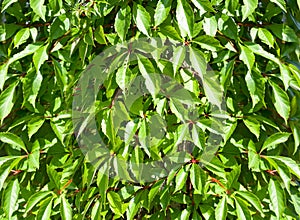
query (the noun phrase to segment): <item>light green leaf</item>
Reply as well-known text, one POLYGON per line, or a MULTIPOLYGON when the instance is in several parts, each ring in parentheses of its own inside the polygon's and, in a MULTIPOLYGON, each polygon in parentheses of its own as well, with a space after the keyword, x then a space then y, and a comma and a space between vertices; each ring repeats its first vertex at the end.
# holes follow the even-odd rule
POLYGON ((35 13, 45 21, 46 21, 45 17, 46 13, 46 6, 44 4, 45 0, 30 0, 30 6, 35 13))
POLYGON ((266 157, 271 158, 273 159, 281 162, 286 165, 291 173, 292 173, 300 179, 300 171, 299 164, 298 164, 292 159, 287 157, 279 156, 268 156, 266 157))
POLYGON ((39 191, 37 192, 30 197, 26 205, 25 211, 25 215, 36 206, 37 202, 38 203, 45 198, 51 194, 53 194, 53 192, 49 191, 39 191))
POLYGON ((51 215, 52 208, 53 198, 50 197, 50 198, 45 199, 42 203, 38 211, 37 215, 37 219, 42 220, 49 220, 51 215))
POLYGON ((240 45, 241 50, 240 57, 239 55, 240 60, 242 60, 248 68, 248 70, 251 70, 253 66, 255 61, 255 57, 254 54, 249 48, 242 45, 240 45))
POLYGON ((286 142, 291 134, 289 133, 283 132, 280 132, 273 134, 267 138, 262 147, 260 151, 261 152, 266 149, 272 146, 278 145, 278 144, 286 142))
POLYGON ((287 12, 286 8, 286 4, 284 0, 269 0, 279 6, 284 12, 287 12))
POLYGON ((15 36, 14 39, 14 47, 18 48, 21 44, 25 43, 26 41, 30 36, 30 32, 29 28, 24 28, 19 31, 18 32, 15 36))
POLYGON ((220 201, 219 201, 217 206, 215 210, 215 217, 216 219, 225 220, 227 216, 227 209, 228 211, 227 204, 227 197, 225 196, 224 195, 220 201))
POLYGON ((191 182, 193 186, 197 191, 202 192, 202 184, 203 186, 201 175, 201 171, 202 173, 200 166, 197 164, 195 164, 193 163, 190 170, 190 176, 191 182))
POLYGON ((159 0, 156 7, 154 16, 154 20, 155 26, 159 26, 168 16, 171 8, 172 0, 159 0))
POLYGON ((238 218, 236 219, 243 220, 247 220, 251 219, 251 217, 250 212, 248 208, 242 199, 238 198, 234 198, 235 200, 236 210, 237 216, 238 218))
POLYGON ((110 190, 107 194, 107 198, 110 206, 112 210, 115 214, 123 216, 122 203, 121 197, 120 197, 118 193, 111 191, 110 190))
POLYGON ((127 5, 126 7, 122 7, 118 12, 115 21, 114 26, 117 33, 123 42, 126 38, 126 36, 131 23, 131 8, 127 5))
POLYGON ((284 41, 289 42, 299 42, 298 38, 294 30, 288 26, 284 24, 273 24, 265 27, 269 29, 275 34, 275 36, 284 41))
POLYGON ((251 51, 252 49, 252 52, 256 54, 264 57, 268 59, 274 61, 272 62, 278 63, 280 62, 278 58, 277 58, 272 54, 264 50, 262 46, 261 45, 250 42, 246 42, 244 43, 251 51))
POLYGON ((33 56, 33 62, 37 71, 39 71, 40 68, 48 58, 48 54, 47 51, 48 45, 46 45, 41 47, 36 50, 33 56))
POLYGON ((149 13, 147 11, 142 5, 134 3, 133 12, 133 17, 138 29, 144 34, 149 37, 150 35, 151 18, 149 13))
POLYGON ((290 101, 288 96, 286 92, 277 84, 271 81, 269 81, 273 91, 272 98, 272 100, 276 110, 280 116, 282 116, 286 123, 289 118, 290 114, 290 101))
POLYGON ((9 6, 18 1, 19 0, 4 0, 2 3, 2 8, 1 13, 9 7, 9 6))
POLYGON ((242 7, 242 15, 243 13, 242 21, 246 20, 250 15, 254 12, 258 5, 258 0, 243 0, 244 4, 242 7))
POLYGON ((259 28, 258 31, 258 35, 262 42, 266 44, 270 47, 273 47, 275 40, 273 36, 267 29, 263 28, 259 28))
POLYGON ((39 116, 32 118, 28 123, 28 133, 29 139, 38 131, 43 124, 45 120, 43 117, 40 117, 39 116))
POLYGON ((194 21, 194 14, 192 9, 188 2, 184 0, 178 0, 177 2, 176 15, 176 19, 177 19, 181 35, 184 39, 187 35, 191 40, 193 35, 194 21))
POLYGON ((249 191, 236 191, 236 195, 237 194, 246 200, 254 206, 252 207, 254 207, 261 213, 263 213, 263 209, 262 204, 260 201, 260 199, 253 193, 249 191))
POLYGON ((202 48, 213 51, 217 51, 223 48, 223 47, 218 40, 213 37, 209 35, 201 35, 192 41, 200 45, 202 48))
POLYGON ((273 205, 269 208, 273 211, 274 211, 277 217, 277 218, 281 218, 283 213, 285 209, 285 202, 284 193, 282 188, 279 182, 272 179, 270 179, 269 182, 268 189, 270 200, 270 204, 273 205))
POLYGON ((174 192, 176 192, 180 190, 185 186, 188 175, 187 167, 182 167, 176 175, 175 182, 175 188, 174 192))
POLYGON ((40 150, 40 145, 38 140, 37 140, 33 143, 32 148, 30 154, 28 156, 28 172, 36 171, 36 169, 39 169, 40 150))
POLYGON ((98 26, 94 32, 94 36, 96 41, 100 44, 107 44, 105 37, 105 32, 104 34, 103 26, 99 25, 101 26, 98 26))
POLYGON ((72 219, 72 210, 70 205, 68 201, 65 197, 65 195, 64 193, 61 197, 60 211, 62 219, 64 220, 68 220, 72 219))
POLYGON ((0 132, 0 140, 5 143, 12 145, 24 150, 24 151, 28 153, 27 149, 26 148, 24 143, 21 138, 14 134, 9 132, 0 132))
MULTIPOLYGON (((8 39, 13 36, 16 31, 22 27, 20 26, 12 23, 10 24, 0 24, 0 42, 4 41, 8 39)), ((9 1, 11 0, 7 0, 9 1)))
POLYGON ((192 0, 192 3, 200 10, 201 14, 205 13, 206 12, 215 12, 214 7, 213 9, 212 3, 208 0, 192 0))
POLYGON ((20 189, 18 178, 10 182, 6 188, 4 194, 4 203, 3 207, 7 217, 9 218, 10 220, 13 214, 15 210, 16 211, 18 207, 17 200, 18 200, 18 196, 20 189))
POLYGON ((0 95, 0 115, 1 125, 3 122, 4 118, 6 118, 10 113, 14 105, 14 101, 15 91, 18 84, 16 81, 15 83, 13 83, 4 90, 0 95))
POLYGON ((243 119, 243 121, 246 126, 251 132, 252 133, 256 136, 257 139, 259 139, 260 133, 260 127, 261 125, 259 121, 254 118, 256 117, 249 116, 248 117, 243 119))

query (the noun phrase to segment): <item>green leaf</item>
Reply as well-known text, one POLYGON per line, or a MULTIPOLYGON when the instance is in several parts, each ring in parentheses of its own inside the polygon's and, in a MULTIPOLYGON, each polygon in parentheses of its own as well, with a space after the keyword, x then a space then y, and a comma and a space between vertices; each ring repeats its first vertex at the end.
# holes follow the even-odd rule
POLYGON ((299 164, 298 164, 292 159, 287 157, 279 156, 268 156, 266 157, 271 158, 273 159, 281 162, 287 166, 290 172, 294 174, 298 178, 300 178, 300 171, 299 164))
POLYGON ((33 134, 34 135, 40 128, 43 124, 45 120, 43 117, 39 116, 33 118, 28 122, 27 127, 28 125, 28 136, 30 140, 33 134))
POLYGON ((208 0, 192 0, 192 3, 200 10, 201 14, 205 13, 206 12, 215 12, 214 7, 213 9, 212 3, 208 0))
POLYGON ((5 118, 10 114, 12 109, 14 105, 14 101, 15 91, 18 84, 16 81, 15 83, 13 83, 3 91, 0 95, 0 115, 1 125, 3 122, 4 118, 5 118))
POLYGON ((36 206, 37 202, 38 203, 45 198, 51 194, 53 194, 53 192, 49 191, 39 191, 37 192, 30 197, 26 205, 25 211, 25 215, 36 206))
POLYGON ((46 45, 41 47, 36 50, 33 56, 33 62, 35 67, 38 72, 40 68, 45 61, 48 60, 48 55, 47 51, 48 45, 46 45))
POLYGON ((286 8, 286 4, 284 0, 269 0, 279 6, 284 12, 287 12, 286 8))
POLYGON ((120 197, 118 193, 111 191, 110 190, 107 194, 107 198, 110 206, 112 210, 115 214, 123 216, 122 203, 121 197, 120 197))
POLYGON ((176 192, 182 189, 186 184, 186 182, 188 175, 187 167, 182 167, 176 175, 175 182, 175 188, 174 192, 176 192))
POLYGON ((282 188, 279 182, 272 179, 269 180, 268 189, 269 195, 271 207, 269 208, 276 214, 277 218, 281 218, 283 213, 285 209, 285 202, 284 193, 282 188))
MULTIPOLYGON (((53 41, 54 40, 58 38, 61 37, 69 30, 70 26, 70 21, 66 14, 63 14, 58 17, 56 17, 50 27, 50 37, 53 41)), ((37 1, 39 0, 35 0, 37 1)))
POLYGON ((18 48, 21 44, 25 43, 30 36, 30 32, 29 28, 24 28, 19 31, 18 32, 15 36, 14 39, 14 47, 18 48))
POLYGON ((262 42, 266 44, 270 47, 273 47, 275 40, 273 36, 267 29, 263 28, 259 28, 258 31, 258 35, 262 42))
POLYGON ((221 18, 219 18, 218 23, 218 27, 221 32, 226 36, 231 39, 236 40, 237 40, 237 36, 238 30, 236 25, 232 17, 226 16, 228 15, 223 14, 221 18))
POLYGON ((259 198, 253 193, 249 191, 236 191, 236 194, 240 196, 244 199, 246 200, 253 205, 256 209, 257 210, 261 213, 263 213, 263 210, 262 203, 261 203, 259 198))
POLYGON ((193 42, 194 42, 200 45, 202 48, 213 51, 217 51, 223 48, 223 47, 218 40, 211 36, 207 35, 203 35, 194 39, 193 42))
POLYGON ((272 96, 272 100, 276 110, 280 116, 282 116, 286 123, 289 118, 290 114, 290 102, 289 98, 287 94, 280 86, 275 83, 271 81, 269 81, 270 84, 272 88, 273 92, 272 96))
POLYGON ((18 25, 11 23, 13 24, 0 24, 0 42, 4 41, 8 39, 13 36, 16 31, 22 27, 18 25))
POLYGON ((10 145, 18 147, 21 151, 22 148, 27 154, 28 152, 27 150, 24 143, 21 138, 14 134, 9 132, 0 132, 0 140, 5 143, 10 144, 10 145))
POLYGON ((249 48, 242 45, 240 45, 241 50, 240 57, 239 55, 240 60, 242 60, 248 68, 248 70, 251 70, 253 66, 255 61, 255 57, 254 54, 249 48))
POLYGON ((250 212, 248 208, 244 202, 244 201, 239 198, 234 198, 235 200, 236 210, 237 216, 238 218, 236 219, 242 220, 246 220, 251 219, 251 217, 250 212))
POLYGON ((274 61, 272 62, 278 63, 280 62, 278 58, 277 58, 272 54, 264 50, 262 46, 261 45, 250 42, 244 42, 245 46, 247 46, 252 52, 256 54, 264 57, 268 59, 274 61))
POLYGON ((105 37, 105 32, 104 34, 103 26, 99 25, 101 26, 98 26, 94 32, 94 36, 96 41, 100 44, 107 44, 105 37))
POLYGON ((70 205, 68 201, 65 197, 65 195, 64 193, 61 197, 60 211, 62 220, 68 220, 72 219, 72 210, 70 205))
POLYGON ((149 13, 147 11, 142 5, 134 3, 133 12, 133 17, 138 29, 144 34, 149 37, 150 35, 151 17, 149 13))
POLYGON ((291 134, 289 133, 283 132, 280 132, 273 134, 267 138, 262 147, 260 151, 261 152, 266 149, 272 146, 273 146, 277 145, 281 143, 285 143, 288 139, 291 134))
POLYGON ((202 170, 201 169, 199 165, 193 163, 190 170, 190 176, 191 182, 193 186, 197 191, 202 192, 202 187, 203 185, 201 175, 202 170))
POLYGON ((250 15, 254 12, 258 5, 258 0, 243 0, 244 4, 242 7, 242 15, 243 13, 242 21, 246 20, 250 15))
POLYGON ((9 218, 7 219, 11 219, 12 216, 15 211, 17 210, 18 206, 17 202, 20 189, 18 178, 10 182, 6 188, 4 194, 4 203, 3 207, 7 217, 9 218))
POLYGON ((2 8, 1 13, 9 7, 9 6, 18 1, 19 0, 4 0, 2 3, 2 8))
POLYGON ((154 16, 154 20, 155 26, 159 26, 161 23, 165 21, 169 14, 171 7, 172 4, 172 0, 159 0, 156 7, 154 16))
POLYGON ((45 0, 30 0, 30 6, 35 13, 45 21, 46 21, 45 17, 46 13, 46 6, 44 4, 45 0))
POLYGON ((31 151, 31 152, 28 156, 28 172, 36 171, 36 169, 39 169, 40 150, 40 145, 38 140, 36 140, 33 144, 31 151))
POLYGON ((243 121, 246 126, 251 132, 252 133, 256 136, 257 139, 259 139, 260 133, 260 126, 261 126, 260 122, 256 119, 254 118, 256 117, 249 116, 245 118, 244 117, 243 121))
POLYGON ((227 216, 227 209, 228 211, 227 204, 227 197, 225 196, 224 195, 220 201, 219 201, 217 206, 215 210, 215 219, 225 220, 227 216))
POLYGON ((41 204, 40 208, 39 209, 36 217, 38 218, 36 219, 43 220, 47 220, 52 218, 50 218, 52 209, 53 198, 50 197, 50 198, 45 199, 41 204))
POLYGON ((131 8, 128 6, 124 7, 122 7, 118 12, 115 21, 114 26, 117 33, 123 42, 126 38, 126 36, 131 23, 131 8))
POLYGON ((181 35, 184 39, 187 35, 191 40, 193 35, 194 21, 194 14, 192 9, 188 2, 184 0, 178 0, 177 3, 176 13, 176 17, 179 27, 181 35))
POLYGON ((275 34, 275 36, 284 41, 289 42, 297 42, 299 41, 297 36, 294 30, 288 26, 284 24, 271 24, 273 25, 269 25, 265 27, 269 29, 275 34))

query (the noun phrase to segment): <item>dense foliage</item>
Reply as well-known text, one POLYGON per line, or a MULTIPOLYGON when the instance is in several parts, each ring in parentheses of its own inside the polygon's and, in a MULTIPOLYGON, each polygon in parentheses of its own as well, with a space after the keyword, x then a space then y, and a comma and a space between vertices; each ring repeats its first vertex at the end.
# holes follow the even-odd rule
MULTIPOLYGON (((300 213, 300 122, 300 49, 299 45, 300 21, 300 0, 150 0, 77 0, 1 0, 0 46, 0 186, 1 198, 0 219, 212 219, 299 219, 300 213), (187 161, 166 176, 150 182, 129 181, 105 175, 87 160, 74 135, 72 116, 72 105, 76 85, 82 73, 95 58, 106 49, 131 39, 152 38, 179 42, 189 50, 189 55, 195 51, 202 56, 193 62, 196 66, 204 60, 217 75, 224 94, 227 111, 224 124, 217 129, 211 129, 212 117, 203 87, 192 71, 159 59, 148 59, 140 57, 113 72, 99 89, 98 100, 97 126, 102 139, 113 154, 132 160, 142 162, 151 159, 159 159, 177 143, 188 142, 196 144, 187 161), (141 75, 145 77, 149 71, 167 75, 183 86, 190 96, 199 115, 186 127, 181 123, 189 113, 183 104, 167 97, 146 95, 136 101, 131 109, 122 112, 121 116, 126 118, 131 139, 136 134, 143 148, 136 147, 120 138, 121 126, 114 121, 116 104, 114 97, 117 91, 126 89, 134 77, 141 75), (223 138, 213 159, 204 164, 201 160, 201 155, 205 149, 205 143, 210 135, 219 131, 223 138), (165 135, 151 142, 147 139, 152 123, 162 123, 161 118, 166 124, 165 135), (147 144, 151 144, 151 151, 147 150, 147 144)), ((178 60, 183 62, 185 53, 175 50, 178 60)))

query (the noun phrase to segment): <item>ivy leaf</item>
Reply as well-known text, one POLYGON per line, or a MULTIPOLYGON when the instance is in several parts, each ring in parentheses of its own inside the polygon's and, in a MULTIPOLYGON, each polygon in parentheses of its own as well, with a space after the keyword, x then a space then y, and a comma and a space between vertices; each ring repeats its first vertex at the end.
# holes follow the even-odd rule
POLYGON ((25 211, 25 215, 31 210, 35 207, 35 205, 48 196, 54 192, 46 191, 40 191, 38 192, 37 192, 30 197, 26 205, 25 211))
POLYGON ((14 105, 14 101, 15 91, 18 84, 16 81, 15 83, 13 83, 4 90, 0 95, 0 115, 1 125, 3 122, 4 118, 6 118, 10 113, 14 105))
POLYGON ((19 31, 18 32, 15 36, 14 39, 14 47, 18 48, 21 44, 25 43, 26 41, 30 36, 30 32, 29 28, 24 28, 19 31))
POLYGON ((273 47, 275 40, 273 36, 267 29, 263 28, 259 28, 258 31, 258 35, 262 42, 263 42, 269 46, 269 47, 273 47))
POLYGON ((288 26, 284 24, 271 24, 273 25, 265 26, 269 29, 275 34, 275 36, 284 41, 289 42, 297 42, 299 41, 297 36, 294 30, 288 26))
POLYGON ((239 58, 245 63, 248 68, 248 70, 251 70, 253 66, 255 61, 255 57, 254 54, 249 48, 242 45, 240 45, 241 51, 239 58))
POLYGON ((193 186, 197 191, 202 192, 202 187, 203 185, 201 175, 202 170, 201 169, 199 165, 193 163, 190 170, 190 176, 191 182, 193 186))
POLYGON ((188 2, 184 0, 178 0, 177 2, 176 15, 176 19, 177 19, 181 35, 184 39, 187 35, 191 40, 193 35, 194 21, 194 14, 192 9, 188 2))
POLYGON ((115 29, 117 33, 123 42, 126 38, 126 36, 131 23, 131 10, 129 6, 125 6, 127 7, 122 7, 118 12, 114 23, 115 29))
POLYGON ((290 114, 290 109, 291 109, 290 105, 290 101, 288 96, 286 92, 278 85, 275 83, 271 81, 269 81, 270 84, 273 90, 272 98, 276 111, 278 112, 280 116, 282 116, 286 123, 289 118, 290 114))
POLYGON ((42 203, 38 211, 37 215, 37 219, 43 220, 47 220, 50 219, 52 208, 53 198, 50 197, 50 198, 45 199, 42 203))
POLYGON ((248 208, 242 199, 238 198, 234 198, 235 201, 236 211, 238 219, 242 220, 246 220, 251 219, 251 217, 250 212, 248 208))
POLYGON ((272 146, 278 145, 278 144, 286 142, 291 134, 289 133, 283 132, 280 132, 273 134, 267 138, 262 147, 260 151, 261 152, 266 149, 272 146))
POLYGON ((273 181, 275 180, 271 179, 269 181, 268 189, 270 200, 272 207, 270 207, 275 213, 277 217, 277 218, 281 218, 283 211, 284 213, 285 207, 285 202, 284 193, 280 184, 278 181, 273 181))
POLYGON ((258 0, 243 0, 244 4, 242 7, 242 15, 243 13, 242 21, 246 20, 250 15, 254 12, 258 5, 258 0))
POLYGON ((151 19, 150 15, 147 11, 142 5, 134 3, 133 12, 133 17, 138 29, 144 34, 149 37, 150 37, 150 33, 151 19))
POLYGON ((156 7, 154 16, 154 20, 155 26, 159 26, 161 23, 165 21, 168 16, 171 9, 172 0, 159 0, 156 7))
POLYGON ((225 220, 227 216, 227 209, 228 211, 227 202, 227 197, 225 196, 224 195, 220 201, 219 201, 217 206, 215 210, 215 217, 216 219, 225 220))
POLYGON ((275 3, 277 5, 285 12, 287 12, 286 8, 286 4, 284 0, 271 0, 271 2, 275 3))
POLYGON ((247 191, 236 191, 236 194, 240 196, 244 199, 246 200, 254 206, 252 207, 254 207, 261 213, 263 213, 263 208, 261 203, 259 199, 256 195, 251 192, 247 191))
POLYGON ((1 13, 6 10, 9 6, 18 1, 19 0, 4 0, 2 3, 2 8, 1 13))
POLYGON ((3 207, 7 217, 9 218, 7 219, 11 219, 12 216, 15 211, 17 210, 18 206, 17 202, 20 189, 18 178, 10 182, 6 188, 4 194, 4 203, 3 207))
POLYGON ((111 191, 110 190, 107 194, 107 198, 110 206, 113 211, 118 215, 119 215, 123 216, 122 203, 121 197, 120 197, 118 193, 111 191))
POLYGON ((45 21, 46 21, 45 17, 46 13, 46 6, 44 4, 45 0, 30 0, 30 6, 36 14, 40 17, 45 21))
POLYGON ((187 167, 182 167, 177 174, 175 180, 175 188, 174 192, 176 192, 180 190, 185 186, 188 175, 187 167))
POLYGON ((24 143, 21 138, 14 134, 9 132, 0 132, 0 140, 5 143, 10 144, 10 145, 18 147, 21 151, 22 148, 27 154, 28 152, 27 150, 24 143))
POLYGON ((61 197, 61 201, 60 210, 61 216, 63 220, 67 220, 72 219, 72 210, 70 205, 67 199, 66 200, 64 193, 61 197))

